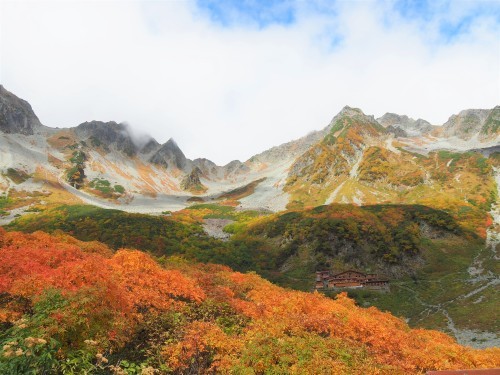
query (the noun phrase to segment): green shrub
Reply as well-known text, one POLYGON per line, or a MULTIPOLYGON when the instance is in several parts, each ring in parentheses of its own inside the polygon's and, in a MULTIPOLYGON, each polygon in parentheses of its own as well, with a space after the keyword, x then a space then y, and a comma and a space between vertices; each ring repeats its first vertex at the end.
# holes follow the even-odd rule
POLYGON ((124 194, 125 193, 125 189, 122 185, 118 185, 118 184, 114 186, 114 188, 115 192, 116 192, 120 194, 124 194))

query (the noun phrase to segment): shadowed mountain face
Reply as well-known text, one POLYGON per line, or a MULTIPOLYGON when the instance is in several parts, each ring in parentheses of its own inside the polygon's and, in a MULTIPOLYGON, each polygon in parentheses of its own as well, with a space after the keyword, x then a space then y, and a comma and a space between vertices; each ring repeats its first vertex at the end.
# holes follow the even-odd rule
POLYGON ((11 181, 6 175, 8 168, 32 176, 29 181, 19 188, 28 192, 42 189, 40 174, 46 179, 58 181, 64 189, 67 182, 79 188, 78 197, 106 207, 109 198, 126 209, 141 211, 179 209, 187 205, 188 198, 194 194, 202 200, 216 200, 229 195, 223 194, 247 186, 252 186, 238 202, 244 208, 261 208, 277 211, 289 208, 335 203, 369 204, 386 202, 421 203, 427 193, 437 197, 437 187, 449 194, 458 194, 458 198, 477 206, 492 200, 485 195, 494 187, 491 166, 496 161, 494 149, 500 141, 500 106, 490 110, 466 110, 454 115, 442 126, 435 126, 422 119, 414 120, 404 115, 387 113, 377 120, 356 108, 344 107, 325 128, 256 155, 245 162, 233 161, 224 166, 218 166, 206 159, 189 160, 172 138, 162 145, 148 135, 137 136, 126 123, 92 121, 83 123, 73 128, 53 129, 42 125, 27 102, 0 87, 0 150, 4 177, 0 177, 0 186, 11 186, 11 181), (468 150, 479 150, 485 157, 463 154, 468 150), (165 197, 161 208, 152 198, 165 197), (470 184, 458 190, 466 177, 470 184), (482 187, 476 189, 474 184, 483 181, 482 187), (476 168, 479 162, 484 168, 476 168))
POLYGON ((29 103, 19 98, 5 89, 1 84, 0 87, 0 131, 7 133, 16 133, 26 135, 33 135, 34 131, 37 127, 41 127, 41 123, 33 111, 29 103))
POLYGON ((75 129, 75 133, 82 139, 86 139, 90 140, 91 144, 102 146, 108 151, 111 147, 118 151, 122 152, 129 157, 135 156, 139 150, 139 147, 129 133, 128 128, 125 124, 119 124, 115 122, 110 122, 93 121, 80 124, 75 129))
POLYGON ((182 170, 186 168, 188 164, 187 159, 184 154, 173 139, 170 139, 156 151, 150 159, 150 162, 160 165, 166 168, 173 167, 182 170))

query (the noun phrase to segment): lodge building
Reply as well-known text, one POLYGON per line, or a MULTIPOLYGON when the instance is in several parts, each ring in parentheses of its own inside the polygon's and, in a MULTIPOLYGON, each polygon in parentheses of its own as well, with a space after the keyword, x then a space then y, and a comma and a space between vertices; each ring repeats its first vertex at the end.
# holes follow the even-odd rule
POLYGON ((319 290, 345 288, 358 288, 381 289, 387 289, 389 285, 389 280, 381 277, 375 274, 365 274, 365 273, 353 270, 350 270, 334 274, 330 271, 316 271, 316 284, 315 288, 319 290))

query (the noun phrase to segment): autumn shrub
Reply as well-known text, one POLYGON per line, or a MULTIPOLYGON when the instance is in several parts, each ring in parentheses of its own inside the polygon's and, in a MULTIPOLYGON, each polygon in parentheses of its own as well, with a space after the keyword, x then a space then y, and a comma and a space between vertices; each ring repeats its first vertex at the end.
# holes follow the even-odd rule
POLYGON ((55 372, 59 365, 59 360, 57 357, 57 353, 61 345, 59 341, 51 335, 50 329, 46 331, 47 326, 54 327, 54 319, 51 315, 67 304, 67 303, 58 291, 49 289, 40 296, 38 301, 33 308, 33 312, 29 315, 12 322, 10 328, 0 332, 0 345, 3 349, 3 354, 0 358, 0 373, 7 374, 25 374, 30 373, 41 374, 55 372))
POLYGON ((343 293, 332 300, 317 293, 307 293, 279 288, 254 273, 238 273, 225 266, 209 264, 194 264, 178 258, 163 258, 160 264, 144 252, 122 249, 113 254, 97 243, 89 244, 61 235, 53 236, 43 233, 25 234, 0 230, 0 308, 3 326, 0 336, 0 372, 8 374, 27 373, 111 373, 146 374, 219 373, 372 374, 419 374, 428 370, 495 367, 500 365, 498 349, 476 350, 459 345, 444 333, 410 328, 404 321, 374 308, 362 309, 343 293))

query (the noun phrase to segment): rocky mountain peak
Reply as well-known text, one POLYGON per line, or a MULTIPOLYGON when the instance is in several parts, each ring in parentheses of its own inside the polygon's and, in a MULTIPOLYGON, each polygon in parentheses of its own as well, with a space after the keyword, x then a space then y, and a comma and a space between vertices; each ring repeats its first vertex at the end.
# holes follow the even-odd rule
POLYGON ((480 132, 488 117, 491 111, 486 109, 467 109, 451 116, 445 124, 443 124, 443 134, 446 136, 455 136, 465 140, 469 140, 480 132))
POLYGON ((364 122, 376 123, 373 115, 366 115, 362 110, 358 108, 354 108, 346 105, 342 109, 337 115, 335 115, 329 125, 329 127, 335 124, 338 120, 348 118, 353 119, 364 122))
POLYGON ((358 108, 353 108, 346 105, 332 120, 328 126, 324 130, 327 138, 331 138, 332 134, 343 133, 348 129, 354 127, 359 131, 363 132, 367 131, 373 135, 386 133, 386 131, 375 119, 373 115, 365 115, 362 110, 358 108))
POLYGON ((0 85, 0 131, 7 133, 16 133, 26 135, 33 135, 35 129, 42 126, 38 118, 35 114, 30 104, 26 100, 21 99, 4 88, 3 85, 0 85))
POLYGON ((176 167, 178 169, 183 170, 187 167, 188 161, 184 154, 178 146, 176 142, 171 138, 167 142, 162 145, 152 156, 149 161, 155 164, 160 165, 166 168, 176 167))
POLYGON ((432 125, 427 121, 422 119, 415 120, 405 115, 400 115, 393 113, 386 113, 381 117, 376 120, 385 128, 396 136, 402 137, 411 136, 419 136, 430 132, 437 127, 432 125))
POLYGON ((180 152, 180 149, 177 144, 173 138, 169 138, 167 142, 163 145, 166 148, 168 148, 172 150, 179 150, 180 152))
POLYGON ((94 146, 100 146, 109 151, 110 148, 113 148, 124 153, 128 156, 134 156, 137 152, 139 148, 134 141, 130 134, 127 124, 111 121, 107 122, 97 121, 93 121, 85 122, 77 126, 75 129, 76 134, 81 138, 89 140, 90 144, 94 146))
POLYGON ((356 117, 361 116, 366 116, 362 110, 358 108, 351 107, 347 105, 342 108, 342 109, 338 114, 337 116, 356 117))
POLYGON ((393 125, 392 126, 404 123, 406 123, 410 120, 408 116, 404 115, 399 115, 395 113, 386 112, 382 117, 381 117, 376 120, 383 126, 386 127, 393 125))
POLYGON ((246 172, 250 169, 245 165, 245 164, 238 160, 233 160, 227 164, 223 167, 224 171, 229 174, 233 173, 246 172))
POLYGON ((205 158, 198 158, 193 160, 193 169, 197 168, 201 171, 201 175, 205 177, 206 178, 210 178, 216 176, 217 176, 218 172, 221 168, 219 167, 213 162, 205 158))
POLYGON ((157 149, 160 145, 154 138, 150 138, 142 147, 140 151, 143 154, 148 154, 157 149))
POLYGON ((88 139, 93 146, 102 146, 106 149, 113 147, 129 156, 133 156, 140 152, 144 154, 149 153, 159 147, 158 142, 148 135, 136 133, 127 123, 118 123, 114 121, 104 122, 95 120, 80 124, 75 129, 76 134, 85 139, 88 139))

